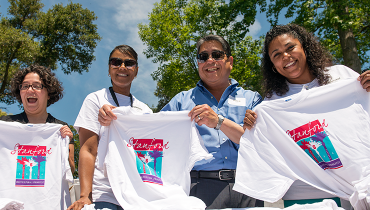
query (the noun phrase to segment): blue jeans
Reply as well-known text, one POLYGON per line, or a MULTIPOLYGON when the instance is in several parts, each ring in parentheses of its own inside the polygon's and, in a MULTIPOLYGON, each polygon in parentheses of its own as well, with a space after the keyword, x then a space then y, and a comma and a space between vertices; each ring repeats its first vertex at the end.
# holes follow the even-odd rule
POLYGON ((123 210, 123 208, 115 204, 114 204, 107 202, 94 202, 95 206, 95 209, 102 209, 104 208, 112 210, 123 210))

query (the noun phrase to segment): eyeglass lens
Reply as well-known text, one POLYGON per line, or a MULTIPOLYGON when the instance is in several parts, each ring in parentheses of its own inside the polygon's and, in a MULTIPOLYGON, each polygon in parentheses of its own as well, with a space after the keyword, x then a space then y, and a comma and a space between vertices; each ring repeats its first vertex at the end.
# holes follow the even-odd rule
POLYGON ((27 90, 30 88, 28 87, 32 87, 32 89, 39 90, 40 90, 44 87, 42 86, 44 85, 36 83, 34 84, 22 84, 19 86, 20 90, 27 90))
POLYGON ((124 66, 127 68, 131 68, 136 66, 137 62, 135 60, 129 59, 123 60, 119 58, 110 58, 109 61, 110 65, 111 65, 115 67, 120 67, 124 62, 124 66))
MULTIPOLYGON (((222 60, 224 56, 225 52, 221 51, 213 51, 211 54, 212 58, 215 60, 222 60)), ((209 54, 207 53, 202 53, 198 54, 198 62, 202 63, 208 60, 209 58, 209 54)))

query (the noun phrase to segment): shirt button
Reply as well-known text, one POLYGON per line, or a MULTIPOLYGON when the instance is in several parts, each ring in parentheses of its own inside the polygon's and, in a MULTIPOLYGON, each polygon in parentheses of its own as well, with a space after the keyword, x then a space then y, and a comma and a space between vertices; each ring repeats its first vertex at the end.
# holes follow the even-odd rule
POLYGON ((213 99, 213 96, 211 96, 211 99, 213 99))
POLYGON ((218 108, 218 111, 220 111, 220 108, 218 108))
POLYGON ((224 158, 227 159, 227 157, 224 158))
POLYGON ((225 141, 225 138, 223 138, 223 141, 225 141))

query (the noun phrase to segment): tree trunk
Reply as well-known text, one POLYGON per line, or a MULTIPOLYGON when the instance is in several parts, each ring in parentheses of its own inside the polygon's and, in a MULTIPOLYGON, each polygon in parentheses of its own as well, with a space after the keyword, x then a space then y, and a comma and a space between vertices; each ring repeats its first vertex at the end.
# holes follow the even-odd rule
POLYGON ((359 73, 361 73, 361 62, 358 53, 356 45, 356 41, 352 31, 352 29, 348 29, 344 30, 339 28, 338 31, 342 51, 343 55, 344 63, 345 65, 359 73))
MULTIPOLYGON (((359 73, 361 73, 361 63, 360 58, 359 58, 357 49, 356 42, 352 29, 353 28, 347 27, 345 30, 340 24, 336 27, 338 28, 338 33, 340 40, 341 47, 343 56, 344 64, 345 65, 350 68, 359 73)), ((349 9, 346 2, 339 0, 333 0, 334 6, 335 7, 337 11, 337 15, 339 16, 341 20, 347 22, 348 20, 349 13, 349 9)))

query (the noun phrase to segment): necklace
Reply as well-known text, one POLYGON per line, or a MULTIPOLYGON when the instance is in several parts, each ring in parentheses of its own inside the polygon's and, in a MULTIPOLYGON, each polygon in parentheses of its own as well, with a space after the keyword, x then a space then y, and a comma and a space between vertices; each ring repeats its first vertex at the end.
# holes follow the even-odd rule
MULTIPOLYGON (((109 89, 113 99, 117 106, 118 107, 120 106, 115 94, 115 92, 114 92, 112 87, 109 87, 109 89)), ((130 100, 130 106, 133 107, 133 99, 131 93, 129 94, 130 100)))

